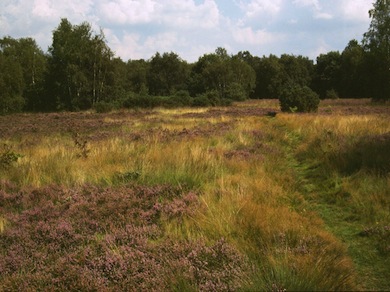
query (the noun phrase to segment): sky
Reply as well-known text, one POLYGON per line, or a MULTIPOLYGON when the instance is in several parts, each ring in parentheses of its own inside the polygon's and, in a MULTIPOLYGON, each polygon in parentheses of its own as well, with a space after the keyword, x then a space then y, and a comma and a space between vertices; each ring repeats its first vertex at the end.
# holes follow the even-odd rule
POLYGON ((242 51, 247 51, 256 56, 290 54, 307 56, 314 61, 320 54, 332 51, 343 51, 350 40, 355 39, 360 42, 370 23, 368 12, 374 0, 65 0, 0 0, 0 37, 9 36, 14 38, 33 37, 44 52, 52 43, 52 33, 58 26, 62 18, 66 18, 74 25, 88 21, 97 34, 102 29, 110 48, 114 51, 116 56, 124 60, 149 59, 157 52, 174 52, 186 61, 195 62, 204 54, 213 53, 217 47, 224 47, 230 55, 242 51))

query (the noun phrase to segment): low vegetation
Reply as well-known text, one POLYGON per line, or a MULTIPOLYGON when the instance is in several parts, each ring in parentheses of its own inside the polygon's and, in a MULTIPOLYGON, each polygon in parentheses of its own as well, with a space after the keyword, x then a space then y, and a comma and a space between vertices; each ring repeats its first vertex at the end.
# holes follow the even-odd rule
POLYGON ((103 113, 90 112, 37 114, 17 114, 0 117, 0 143, 4 146, 0 153, 0 290, 86 290, 241 291, 386 290, 390 289, 389 274, 390 237, 389 188, 390 109, 388 105, 375 105, 366 100, 335 100, 321 101, 317 113, 295 114, 280 112, 278 100, 248 101, 234 104, 230 107, 120 110, 103 113))

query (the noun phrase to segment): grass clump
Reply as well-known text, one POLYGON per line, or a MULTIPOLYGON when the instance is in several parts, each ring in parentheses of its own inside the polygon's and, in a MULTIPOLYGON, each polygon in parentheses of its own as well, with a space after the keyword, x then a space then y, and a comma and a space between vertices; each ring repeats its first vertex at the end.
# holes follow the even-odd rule
POLYGON ((383 157, 387 148, 388 116, 375 114, 361 116, 342 114, 345 104, 332 104, 332 113, 299 115, 279 113, 270 118, 268 112, 277 110, 277 100, 241 102, 230 107, 141 110, 104 113, 70 113, 61 117, 41 114, 16 118, 18 131, 0 130, 1 139, 15 145, 12 152, 25 154, 18 159, 17 167, 3 168, 0 176, 0 290, 21 290, 25 288, 36 290, 128 290, 197 291, 202 290, 235 291, 239 290, 262 291, 384 289, 388 286, 388 196, 389 182, 385 161, 373 160, 377 152, 383 157), (357 165, 348 166, 359 155, 353 152, 361 148, 365 150, 357 165), (36 122, 31 131, 29 122, 33 117, 36 122), (69 135, 70 129, 79 135, 69 135), (371 144, 366 137, 373 137, 371 144))

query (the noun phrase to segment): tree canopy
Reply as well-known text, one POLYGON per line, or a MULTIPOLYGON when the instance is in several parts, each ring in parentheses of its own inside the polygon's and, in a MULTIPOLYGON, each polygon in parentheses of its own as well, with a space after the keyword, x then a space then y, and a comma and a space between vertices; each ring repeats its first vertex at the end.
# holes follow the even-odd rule
POLYGON ((63 18, 53 32, 51 45, 46 55, 39 47, 33 38, 14 39, 8 36, 0 39, 0 114, 22 111, 73 110, 88 109, 102 103, 120 106, 149 105, 214 105, 254 98, 279 98, 289 88, 312 89, 322 98, 354 98, 371 97, 375 100, 390 100, 390 1, 377 0, 369 12, 371 23, 360 44, 357 40, 351 40, 342 52, 334 51, 319 55, 315 62, 304 56, 283 54, 279 57, 271 54, 267 56, 253 56, 249 51, 241 51, 234 55, 229 54, 225 48, 219 47, 212 53, 205 54, 193 63, 188 63, 174 52, 157 52, 148 60, 132 60, 124 61, 113 53, 109 47, 102 31, 94 32, 90 24, 86 22, 76 25, 63 18))
POLYGON ((62 19, 60 24, 53 33, 53 41, 49 50, 48 67, 50 79, 50 92, 58 108, 70 110, 77 109, 85 109, 91 107, 94 103, 107 98, 109 94, 107 89, 110 85, 108 82, 108 77, 112 68, 112 63, 113 53, 107 45, 103 33, 98 34, 94 34, 89 23, 85 22, 79 25, 73 25, 66 19, 62 19))
POLYGON ((371 85, 370 88, 370 93, 374 99, 381 100, 388 100, 390 97, 390 2, 385 0, 376 0, 373 8, 369 12, 371 23, 368 31, 364 34, 363 41, 363 46, 367 54, 367 68, 372 74, 369 80, 371 85))

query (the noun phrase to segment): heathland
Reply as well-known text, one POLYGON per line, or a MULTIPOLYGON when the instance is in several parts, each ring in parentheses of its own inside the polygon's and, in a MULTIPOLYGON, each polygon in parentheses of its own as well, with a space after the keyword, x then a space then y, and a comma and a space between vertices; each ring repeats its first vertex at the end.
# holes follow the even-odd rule
POLYGON ((93 111, 48 113, 0 115, 0 290, 98 290, 107 291, 142 290, 177 291, 216 290, 221 291, 390 290, 390 105, 374 105, 368 99, 354 100, 322 100, 317 114, 280 113, 278 100, 254 100, 234 104, 230 107, 128 110, 99 113, 93 111))

